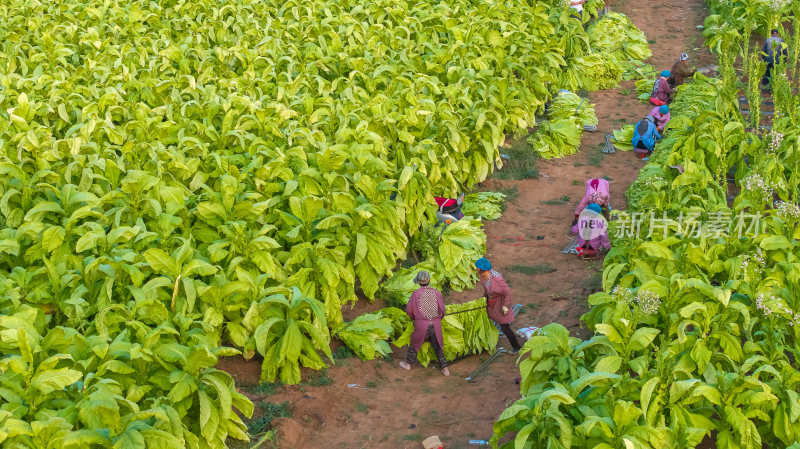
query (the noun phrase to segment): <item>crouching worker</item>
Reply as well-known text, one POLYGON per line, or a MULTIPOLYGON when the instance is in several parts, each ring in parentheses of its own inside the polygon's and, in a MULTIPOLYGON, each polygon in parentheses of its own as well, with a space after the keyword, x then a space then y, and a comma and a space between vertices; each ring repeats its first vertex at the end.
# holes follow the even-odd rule
POLYGON ((669 85, 668 79, 672 73, 668 70, 664 70, 655 82, 651 94, 650 103, 656 106, 668 104, 671 100, 670 96, 676 91, 669 85))
POLYGON ((670 119, 670 115, 669 106, 665 105, 660 106, 655 106, 648 115, 655 119, 656 126, 659 133, 663 133, 666 126, 670 119))
POLYGON ((655 118, 651 116, 647 116, 636 124, 634 130, 634 135, 632 139, 632 144, 634 147, 634 151, 640 159, 647 161, 654 148, 657 139, 661 139, 661 135, 658 133, 655 118))
POLYGON ((679 60, 674 63, 671 69, 671 74, 668 80, 671 87, 676 88, 684 83, 685 79, 692 76, 697 71, 688 68, 687 63, 689 56, 686 52, 680 54, 679 60))
POLYGON ((515 334, 510 327, 510 323, 514 321, 514 315, 511 310, 511 296, 510 289, 506 282, 500 273, 492 269, 491 263, 485 258, 481 258, 476 261, 475 265, 480 279, 480 283, 483 285, 487 302, 487 313, 489 318, 499 325, 500 329, 507 338, 512 347, 512 353, 517 353, 521 347, 518 342, 515 334))
POLYGON ((421 286, 411 296, 406 306, 406 312, 413 321, 414 327, 409 346, 406 360, 399 363, 403 369, 410 370, 412 364, 416 358, 416 354, 425 342, 429 342, 433 348, 437 358, 441 372, 445 377, 450 375, 443 349, 443 341, 441 321, 445 313, 445 308, 441 294, 438 290, 428 286, 430 279, 429 273, 425 271, 419 271, 414 281, 421 286))
POLYGON ((610 250, 610 243, 608 237, 608 224, 606 219, 599 204, 593 202, 587 206, 580 216, 578 222, 578 245, 576 248, 580 257, 596 257, 601 249, 610 250))
POLYGON ((609 190, 609 182, 605 179, 597 178, 593 178, 586 181, 585 195, 584 196, 576 208, 572 225, 572 233, 577 235, 578 231, 577 223, 579 215, 586 207, 590 203, 595 202, 601 205, 604 209, 604 214, 608 220, 608 212, 610 195, 609 190))

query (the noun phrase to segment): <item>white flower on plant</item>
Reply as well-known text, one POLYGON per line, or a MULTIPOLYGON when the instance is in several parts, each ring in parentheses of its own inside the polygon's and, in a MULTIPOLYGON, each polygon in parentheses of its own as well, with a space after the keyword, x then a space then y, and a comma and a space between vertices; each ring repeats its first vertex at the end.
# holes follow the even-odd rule
POLYGON ((763 274, 764 270, 766 267, 766 260, 762 249, 759 247, 753 255, 742 255, 742 268, 743 272, 747 272, 748 268, 752 268, 753 272, 757 274, 763 274))
POLYGON ((775 301, 775 297, 771 296, 768 298, 764 298, 763 294, 759 294, 755 299, 756 307, 764 316, 770 316, 774 314, 773 310, 767 305, 767 300, 775 301))
POLYGON ((783 314, 788 318, 790 327, 795 327, 800 325, 800 313, 797 313, 792 310, 782 301, 774 296, 765 297, 762 293, 755 298, 756 308, 766 317, 783 314), (768 303, 772 304, 771 308, 768 303))
POLYGON ((657 313, 658 310, 661 303, 660 297, 655 293, 651 291, 645 290, 640 290, 636 296, 636 300, 640 308, 645 314, 650 315, 657 313))
POLYGON ((742 182, 742 188, 751 193, 755 198, 760 200, 763 203, 771 203, 773 196, 773 186, 768 182, 758 173, 754 173, 747 177, 742 182))
POLYGON ((657 176, 651 176, 645 180, 645 185, 653 189, 658 189, 662 188, 666 185, 666 181, 663 177, 657 176))
POLYGON ((612 298, 619 302, 628 303, 632 303, 636 299, 636 295, 632 291, 631 289, 627 288, 621 288, 620 286, 616 286, 612 291, 612 298))
POLYGON ((782 10, 788 5, 789 5, 792 0, 771 0, 770 7, 773 11, 778 12, 782 10))
POLYGON ((769 132, 765 137, 768 137, 769 143, 767 149, 768 153, 776 153, 780 147, 782 143, 784 138, 784 134, 774 130, 769 132))
POLYGON ((795 221, 800 220, 800 207, 797 205, 789 202, 778 201, 776 204, 777 215, 785 221, 795 221))

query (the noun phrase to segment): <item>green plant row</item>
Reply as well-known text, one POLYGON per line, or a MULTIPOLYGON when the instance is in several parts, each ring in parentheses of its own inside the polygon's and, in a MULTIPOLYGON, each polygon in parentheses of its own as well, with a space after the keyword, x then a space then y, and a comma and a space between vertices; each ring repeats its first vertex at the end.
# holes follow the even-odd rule
MULTIPOLYGON (((796 190, 799 127, 796 108, 775 120, 771 133, 749 133, 739 110, 739 86, 727 78, 709 79, 698 74, 678 91, 669 132, 628 191, 630 209, 611 225, 613 248, 606 257, 602 292, 590 296, 591 311, 581 319, 595 335, 587 340, 573 339, 562 325, 552 324, 526 343, 520 364, 522 398, 501 414, 494 427, 493 445, 510 433, 514 438, 499 447, 606 448, 686 448, 713 441, 720 448, 800 447, 800 371, 797 362, 800 352, 800 257, 796 243, 800 212, 796 190), (735 178, 736 190, 729 187, 727 177, 735 178), (736 197, 731 206, 727 197, 733 193, 736 197)), ((782 92, 774 92, 776 104, 790 105, 782 92)), ((723 64, 731 64, 734 58, 722 57, 723 64)))
MULTIPOLYGON (((249 0, 32 2, 13 0, 0 5, 0 268, 0 316, 2 323, 0 443, 8 447, 224 447, 227 437, 248 439, 236 410, 249 417, 253 405, 236 393, 229 375, 214 370, 219 355, 263 356, 263 379, 298 383, 302 366, 319 370, 329 354, 330 327, 342 323, 341 307, 363 295, 373 299, 382 279, 406 256, 411 238, 433 220, 433 195, 453 196, 488 177, 506 133, 529 127, 558 86, 568 40, 557 31, 575 22, 560 0, 377 1, 259 2, 249 0)), ((478 252, 474 231, 452 227, 453 238, 444 240, 434 263, 454 272, 454 285, 467 285, 473 275, 469 258, 478 252)))

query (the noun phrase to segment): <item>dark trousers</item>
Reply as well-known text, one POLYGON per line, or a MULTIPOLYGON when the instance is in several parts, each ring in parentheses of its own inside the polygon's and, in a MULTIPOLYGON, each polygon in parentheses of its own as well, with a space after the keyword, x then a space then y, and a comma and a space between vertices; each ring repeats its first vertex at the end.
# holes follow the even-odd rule
MULTIPOLYGON (((429 324, 424 342, 429 342, 433 348, 437 358, 440 370, 445 368, 447 364, 443 350, 436 337, 433 324, 429 324)), ((409 344, 406 362, 412 365, 416 359, 417 349, 413 345, 409 344)))
POLYGON ((522 349, 516 337, 515 333, 511 330, 510 324, 506 323, 507 324, 500 324, 500 328, 503 333, 509 341, 513 349, 516 350, 522 349))
POLYGON ((767 62, 766 70, 761 82, 763 85, 767 85, 770 83, 771 79, 771 74, 773 67, 773 63, 771 62, 767 62))

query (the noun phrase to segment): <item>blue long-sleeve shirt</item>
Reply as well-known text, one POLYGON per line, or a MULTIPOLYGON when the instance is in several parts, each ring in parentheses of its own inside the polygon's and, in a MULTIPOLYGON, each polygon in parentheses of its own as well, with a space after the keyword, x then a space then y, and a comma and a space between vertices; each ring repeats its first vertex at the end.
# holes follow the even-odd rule
POLYGON ((654 147, 656 139, 661 139, 661 136, 658 132, 655 124, 646 120, 636 123, 634 130, 634 135, 632 141, 633 146, 636 147, 640 140, 648 150, 652 151, 654 147), (643 122, 647 124, 647 130, 643 133, 639 133, 640 126, 643 122))

